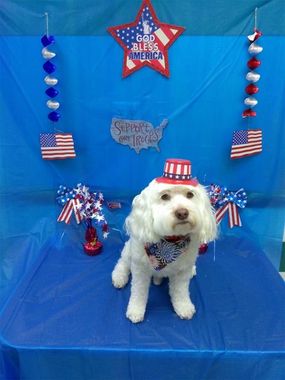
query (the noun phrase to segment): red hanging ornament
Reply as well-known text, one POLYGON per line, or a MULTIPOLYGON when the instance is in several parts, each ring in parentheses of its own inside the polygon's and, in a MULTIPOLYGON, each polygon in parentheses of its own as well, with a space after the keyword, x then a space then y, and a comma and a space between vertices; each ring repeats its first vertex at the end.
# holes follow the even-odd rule
POLYGON ((252 58, 247 62, 247 66, 251 69, 253 70, 260 66, 261 62, 262 61, 258 60, 254 57, 252 58))
POLYGON ((255 85, 251 83, 251 84, 248 85, 245 89, 245 91, 248 92, 246 93, 250 95, 255 94, 259 91, 259 88, 255 85))
POLYGON ((248 35, 248 40, 251 42, 253 42, 260 38, 262 36, 262 32, 258 30, 255 27, 254 32, 254 33, 250 35, 248 35))
POLYGON ((243 111, 242 116, 243 118, 250 117, 254 117, 256 116, 256 112, 249 108, 250 109, 245 109, 247 110, 243 111))
MULTIPOLYGON (((262 131, 259 129, 249 129, 249 122, 246 130, 235 131, 233 137, 233 142, 231 152, 231 158, 233 159, 246 157, 262 152, 262 131)), ((261 61, 256 58, 256 55, 263 51, 262 47, 255 43, 260 37, 262 34, 257 28, 257 12, 258 8, 255 8, 254 17, 254 33, 246 37, 250 43, 248 49, 248 51, 252 58, 248 60, 247 65, 251 70, 246 75, 246 80, 251 83, 245 87, 245 91, 249 96, 258 93, 259 89, 254 83, 259 81, 260 77, 260 74, 252 71, 261 65, 261 61)), ((252 96, 244 98, 244 103, 248 108, 242 112, 242 118, 256 117, 256 112, 252 109, 258 104, 258 100, 252 96)))
MULTIPOLYGON (((258 8, 255 8, 254 19, 254 33, 247 37, 250 43, 248 50, 249 54, 254 56, 247 62, 247 66, 252 70, 256 69, 261 65, 261 61, 256 58, 256 55, 262 52, 263 48, 255 43, 261 36, 263 34, 257 28, 257 12, 258 8)), ((246 93, 250 95, 256 94, 260 89, 252 82, 256 82, 260 79, 260 75, 254 71, 249 71, 246 76, 246 79, 251 82, 245 89, 246 93)), ((251 97, 247 97, 244 101, 245 104, 250 107, 250 108, 243 111, 242 116, 243 118, 250 117, 255 117, 257 113, 251 109, 256 106, 258 102, 255 98, 251 97)))

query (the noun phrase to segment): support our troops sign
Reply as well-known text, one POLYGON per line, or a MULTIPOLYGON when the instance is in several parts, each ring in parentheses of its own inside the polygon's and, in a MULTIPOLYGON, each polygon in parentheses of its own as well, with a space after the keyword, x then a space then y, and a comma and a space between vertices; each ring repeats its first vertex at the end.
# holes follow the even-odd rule
POLYGON ((124 50, 123 77, 126 77, 144 66, 148 66, 159 72, 166 77, 170 77, 168 57, 168 49, 173 43, 183 32, 185 28, 160 22, 156 15, 150 0, 144 0, 134 22, 107 28, 108 30, 124 50))

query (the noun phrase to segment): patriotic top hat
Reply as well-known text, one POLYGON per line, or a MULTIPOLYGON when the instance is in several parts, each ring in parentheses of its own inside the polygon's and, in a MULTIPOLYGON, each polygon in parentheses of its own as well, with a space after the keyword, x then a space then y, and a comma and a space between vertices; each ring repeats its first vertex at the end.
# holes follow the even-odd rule
POLYGON ((189 160, 179 159, 167 159, 165 163, 163 175, 164 176, 156 178, 156 181, 160 183, 176 184, 180 184, 196 186, 198 185, 197 179, 193 179, 191 175, 191 163, 189 160))

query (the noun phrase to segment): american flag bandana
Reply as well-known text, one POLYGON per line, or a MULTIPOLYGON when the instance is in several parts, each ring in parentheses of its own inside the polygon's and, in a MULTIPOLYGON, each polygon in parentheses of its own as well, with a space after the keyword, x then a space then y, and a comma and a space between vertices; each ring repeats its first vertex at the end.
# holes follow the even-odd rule
POLYGON ((175 261, 181 254, 185 253, 187 248, 191 241, 190 237, 186 237, 174 242, 169 241, 162 239, 156 243, 147 243, 145 246, 145 250, 151 264, 156 271, 159 271, 166 267, 169 264, 175 261))
POLYGON ((168 49, 173 43, 183 32, 185 28, 179 26, 162 23, 158 20, 150 0, 144 0, 134 22, 107 28, 108 30, 124 50, 123 78, 144 66, 148 66, 159 72, 163 75, 169 77, 168 49))
POLYGON ((73 138, 71 134, 58 133, 54 134, 40 134, 40 142, 42 158, 48 160, 61 159, 72 158, 76 157, 73 138))
POLYGON ((233 141, 231 149, 231 156, 230 154, 231 159, 236 159, 257 154, 258 153, 262 152, 262 129, 251 129, 249 130, 245 130, 235 131, 233 135, 233 141))

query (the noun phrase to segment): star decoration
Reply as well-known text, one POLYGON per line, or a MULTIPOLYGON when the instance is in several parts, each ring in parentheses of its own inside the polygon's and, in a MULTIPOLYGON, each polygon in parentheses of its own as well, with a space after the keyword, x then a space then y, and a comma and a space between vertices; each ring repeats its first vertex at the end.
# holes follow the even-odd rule
POLYGON ((95 202, 94 207, 99 210, 103 210, 102 209, 101 203, 102 204, 100 200, 99 200, 95 202))
POLYGON ((110 232, 103 232, 103 238, 106 239, 108 237, 109 233, 110 232))
POLYGON ((107 28, 108 30, 124 50, 123 77, 126 77, 144 66, 148 66, 159 72, 166 77, 170 77, 168 57, 168 49, 173 43, 183 32, 185 28, 160 22, 156 15, 150 0, 144 0, 134 22, 107 28))
POLYGON ((104 221, 104 216, 102 215, 98 215, 100 214, 96 215, 96 219, 98 223, 102 221, 104 221))

